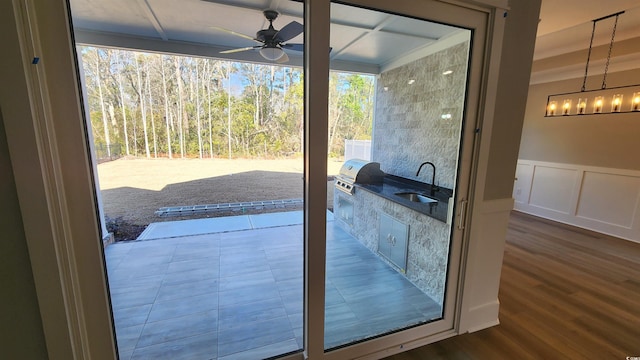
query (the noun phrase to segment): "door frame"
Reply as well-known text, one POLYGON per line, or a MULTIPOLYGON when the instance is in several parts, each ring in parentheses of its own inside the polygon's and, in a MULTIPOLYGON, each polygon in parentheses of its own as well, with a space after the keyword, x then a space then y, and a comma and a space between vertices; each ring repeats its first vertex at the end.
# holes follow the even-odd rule
MULTIPOLYGON (((117 357, 107 290, 100 228, 96 218, 96 197, 92 169, 87 161, 88 135, 83 124, 83 105, 80 101, 78 70, 72 46, 73 36, 69 23, 69 5, 67 1, 14 0, 2 3, 0 20, 8 38, 6 68, 1 71, 15 88, 12 93, 3 92, 2 110, 33 273, 49 358, 97 359, 117 357)), ((464 332, 480 323, 469 315, 474 305, 472 288, 467 286, 470 275, 466 256, 470 249, 469 234, 482 234, 471 213, 464 218, 458 209, 455 219, 465 225, 459 246, 451 255, 459 264, 459 276, 454 276, 460 293, 446 303, 448 324, 429 324, 435 335, 425 335, 423 327, 418 327, 331 352, 325 353, 323 339, 325 238, 326 164, 326 98, 329 62, 327 56, 313 56, 325 51, 329 43, 329 0, 306 1, 305 25, 323 31, 305 32, 306 98, 313 99, 306 108, 305 203, 305 285, 306 355, 311 358, 375 358, 400 352, 464 332)), ((479 62, 473 68, 469 82, 479 85, 477 93, 469 94, 467 101, 473 103, 473 113, 468 115, 482 131, 471 140, 473 153, 461 161, 469 162, 470 184, 459 184, 470 189, 467 199, 471 204, 482 201, 496 91, 504 23, 501 14, 507 8, 506 0, 448 0, 443 2, 398 0, 392 3, 384 0, 353 0, 352 4, 408 14, 420 11, 436 13, 439 21, 474 29, 474 34, 484 32, 482 52, 471 57, 479 62), (479 13, 484 19, 471 27, 444 10, 448 5, 479 13)))
MULTIPOLYGON (((340 0, 341 3, 415 17, 468 29, 472 31, 469 52, 469 64, 463 126, 456 184, 456 193, 450 249, 443 319, 324 353, 322 358, 333 360, 350 358, 374 359, 402 352, 459 334, 466 331, 465 317, 472 302, 464 302, 465 280, 469 278, 470 273, 466 271, 470 235, 472 230, 470 214, 465 213, 482 200, 482 191, 475 191, 477 174, 487 165, 480 155, 489 149, 481 147, 480 132, 488 145, 492 123, 491 116, 495 100, 496 82, 499 63, 504 22, 501 16, 505 8, 474 6, 458 1, 432 2, 425 1, 399 0, 391 2, 383 0, 340 0)), ((316 244, 322 242, 324 247, 324 234, 311 233, 314 238, 305 239, 316 244)), ((310 305, 309 311, 324 314, 324 307, 310 305)), ((327 127, 317 130, 316 134, 327 134, 327 127)), ((319 218, 309 211, 311 219, 319 218)), ((312 327, 318 323, 305 324, 312 327)), ((326 149, 323 160, 326 164, 326 149)))

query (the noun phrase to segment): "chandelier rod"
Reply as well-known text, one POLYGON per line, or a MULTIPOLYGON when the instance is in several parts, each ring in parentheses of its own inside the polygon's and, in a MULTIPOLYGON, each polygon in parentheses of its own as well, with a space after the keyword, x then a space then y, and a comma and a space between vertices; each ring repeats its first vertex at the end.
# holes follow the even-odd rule
POLYGON ((608 53, 607 59, 604 72, 602 85, 601 89, 606 89, 606 79, 609 65, 611 56, 612 49, 614 42, 619 14, 615 16, 615 22, 613 27, 611 40, 609 48, 608 53))
POLYGON ((606 77, 609 63, 616 30, 618 18, 621 14, 625 13, 625 11, 622 11, 612 14, 593 20, 593 24, 591 38, 589 46, 587 60, 585 69, 585 73, 581 90, 583 93, 586 89, 586 83, 588 75, 588 71, 590 59, 594 37, 596 25, 597 22, 610 18, 615 16, 616 18, 612 34, 612 38, 610 43, 608 56, 603 79, 602 89, 606 89, 606 77))

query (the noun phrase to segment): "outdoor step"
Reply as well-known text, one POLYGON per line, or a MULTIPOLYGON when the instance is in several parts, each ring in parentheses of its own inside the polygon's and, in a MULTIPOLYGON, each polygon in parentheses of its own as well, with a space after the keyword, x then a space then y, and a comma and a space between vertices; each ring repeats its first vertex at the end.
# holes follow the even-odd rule
POLYGON ((282 200, 277 200, 257 201, 245 202, 225 203, 202 205, 179 206, 169 207, 161 207, 154 213, 159 216, 181 216, 193 214, 222 211, 233 211, 254 210, 291 207, 303 204, 303 199, 286 199, 282 200))

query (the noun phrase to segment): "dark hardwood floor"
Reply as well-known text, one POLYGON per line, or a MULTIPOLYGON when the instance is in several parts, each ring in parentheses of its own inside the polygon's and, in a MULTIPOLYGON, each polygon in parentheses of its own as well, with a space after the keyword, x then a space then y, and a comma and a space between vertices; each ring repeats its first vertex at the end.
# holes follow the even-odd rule
POLYGON ((640 244, 519 213, 513 211, 508 229, 499 296, 500 302, 500 325, 477 332, 456 337, 387 358, 391 360, 430 359, 625 359, 629 356, 640 356, 640 244))

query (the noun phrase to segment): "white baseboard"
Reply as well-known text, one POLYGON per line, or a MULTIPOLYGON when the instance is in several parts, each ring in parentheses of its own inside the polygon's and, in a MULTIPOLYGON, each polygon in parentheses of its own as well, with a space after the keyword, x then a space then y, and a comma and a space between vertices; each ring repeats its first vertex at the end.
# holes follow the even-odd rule
POLYGON ((499 300, 469 309, 466 315, 467 319, 466 323, 471 324, 464 331, 471 333, 485 329, 499 324, 499 320, 498 316, 499 312, 499 300))

